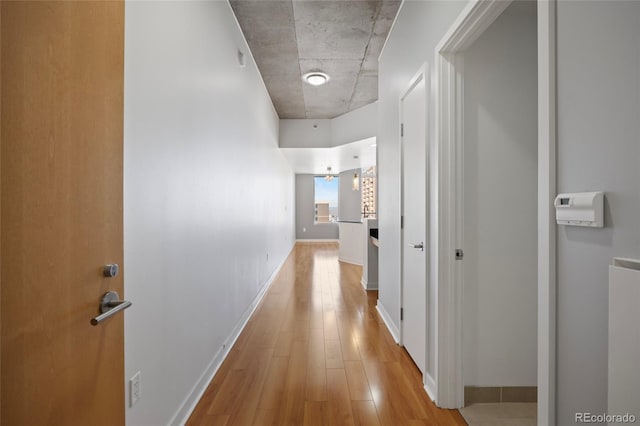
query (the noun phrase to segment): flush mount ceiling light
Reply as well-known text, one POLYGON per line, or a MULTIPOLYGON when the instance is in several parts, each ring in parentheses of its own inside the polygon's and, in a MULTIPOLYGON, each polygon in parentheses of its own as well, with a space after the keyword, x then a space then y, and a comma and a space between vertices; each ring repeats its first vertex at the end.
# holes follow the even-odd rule
POLYGON ((319 86, 324 84, 328 82, 330 78, 326 73, 318 71, 313 71, 303 75, 303 81, 314 86, 319 86))

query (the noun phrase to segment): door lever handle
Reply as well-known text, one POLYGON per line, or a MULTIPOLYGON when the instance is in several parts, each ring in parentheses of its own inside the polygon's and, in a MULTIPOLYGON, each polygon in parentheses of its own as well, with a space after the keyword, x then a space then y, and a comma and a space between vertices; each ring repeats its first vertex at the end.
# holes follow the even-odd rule
POLYGON ((422 242, 418 243, 420 244, 409 243, 409 246, 413 248, 420 249, 422 251, 424 251, 424 243, 422 242))
POLYGON ((104 294, 100 302, 100 311, 101 315, 99 315, 91 319, 91 325, 95 326, 114 315, 121 311, 123 311, 133 304, 129 301, 119 300, 119 296, 117 292, 113 291, 110 291, 104 294))

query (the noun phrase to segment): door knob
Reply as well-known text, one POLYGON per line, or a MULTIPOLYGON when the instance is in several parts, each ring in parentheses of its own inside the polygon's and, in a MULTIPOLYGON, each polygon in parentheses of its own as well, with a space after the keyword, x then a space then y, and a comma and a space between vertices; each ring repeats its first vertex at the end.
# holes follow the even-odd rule
POLYGON ((409 246, 413 248, 420 249, 422 251, 424 251, 424 243, 422 242, 418 243, 420 244, 409 243, 409 246))

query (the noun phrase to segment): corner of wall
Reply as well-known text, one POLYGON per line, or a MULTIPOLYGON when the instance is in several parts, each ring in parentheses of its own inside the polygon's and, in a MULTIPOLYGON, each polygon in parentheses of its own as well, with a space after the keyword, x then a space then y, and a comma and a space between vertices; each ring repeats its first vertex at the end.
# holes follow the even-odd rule
POLYGON ((396 343, 401 344, 400 333, 399 326, 396 325, 384 306, 381 300, 379 298, 377 302, 376 308, 379 314, 390 333, 394 339, 396 343))

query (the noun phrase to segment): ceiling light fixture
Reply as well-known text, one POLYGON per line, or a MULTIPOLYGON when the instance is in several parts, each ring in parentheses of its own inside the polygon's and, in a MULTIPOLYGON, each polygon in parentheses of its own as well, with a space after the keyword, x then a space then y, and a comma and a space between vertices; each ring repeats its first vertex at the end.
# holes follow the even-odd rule
POLYGON ((331 171, 332 171, 332 169, 331 167, 327 167, 327 174, 324 178, 325 180, 329 182, 333 180, 334 178, 331 171))
POLYGON ((330 78, 326 73, 318 71, 314 71, 308 73, 303 76, 303 80, 309 84, 315 86, 319 86, 324 84, 328 82, 330 78))

